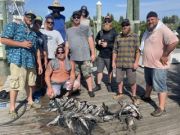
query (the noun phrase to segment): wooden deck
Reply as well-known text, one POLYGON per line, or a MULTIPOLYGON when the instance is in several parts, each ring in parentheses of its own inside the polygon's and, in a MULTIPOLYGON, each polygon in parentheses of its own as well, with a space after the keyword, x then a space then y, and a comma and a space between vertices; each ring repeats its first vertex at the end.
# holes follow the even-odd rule
MULTIPOLYGON (((168 85, 170 90, 167 102, 167 108, 166 106, 167 113, 161 117, 153 117, 149 114, 154 110, 155 103, 158 103, 157 95, 154 91, 152 94, 152 99, 154 100, 154 104, 149 104, 142 101, 141 100, 140 109, 143 115, 143 120, 136 120, 137 124, 137 128, 135 133, 130 131, 128 134, 145 135, 180 135, 180 64, 172 65, 172 66, 168 73, 168 85)), ((0 126, 0 135, 8 135, 12 134, 15 135, 37 135, 35 134, 42 135, 67 135, 71 134, 65 129, 60 127, 46 127, 46 124, 53 119, 56 115, 56 113, 48 113, 43 109, 35 110, 31 109, 24 114, 20 119, 13 123, 9 125, 5 126, 0 126)), ((102 90, 96 92, 96 97, 90 98, 87 94, 87 92, 84 88, 81 92, 81 95, 76 97, 80 100, 84 100, 88 101, 93 104, 100 105, 104 102, 112 109, 117 105, 117 101, 111 97, 116 93, 108 93, 106 88, 104 84, 102 90)), ((117 119, 112 121, 103 123, 99 123, 97 128, 94 130, 93 135, 124 135, 128 133, 121 130, 121 124, 117 119)), ((144 92, 145 84, 143 76, 143 69, 139 68, 137 73, 138 95, 142 95, 144 92)), ((128 95, 129 88, 125 86, 126 96, 122 99, 130 102, 131 101, 128 95)), ((47 106, 48 98, 44 96, 41 101, 44 108, 47 106)), ((2 112, 0 112, 0 117, 2 116, 2 112)), ((106 82, 106 76, 104 80, 106 82)), ((116 86, 113 88, 116 89, 116 86)))

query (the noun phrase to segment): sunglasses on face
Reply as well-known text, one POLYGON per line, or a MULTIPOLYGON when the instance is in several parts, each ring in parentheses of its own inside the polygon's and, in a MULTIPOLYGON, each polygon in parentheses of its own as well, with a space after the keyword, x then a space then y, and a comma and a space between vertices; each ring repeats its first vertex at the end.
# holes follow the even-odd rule
POLYGON ((57 52, 57 54, 64 54, 66 52, 64 51, 61 51, 57 52))
POLYGON ((113 22, 109 19, 106 19, 105 18, 104 23, 110 23, 113 22))
POLYGON ((80 16, 73 16, 73 19, 80 19, 80 16))
POLYGON ((45 23, 50 24, 54 24, 54 22, 52 21, 48 21, 45 23))

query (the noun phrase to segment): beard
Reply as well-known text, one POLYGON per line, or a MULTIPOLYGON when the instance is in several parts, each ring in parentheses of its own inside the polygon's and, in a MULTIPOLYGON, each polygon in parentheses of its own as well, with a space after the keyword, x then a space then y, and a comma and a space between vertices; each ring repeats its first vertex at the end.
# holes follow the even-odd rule
POLYGON ((157 25, 155 25, 151 27, 148 27, 148 31, 151 32, 155 29, 157 25))
POLYGON ((112 23, 107 23, 109 24, 106 23, 104 24, 103 25, 103 30, 106 31, 110 31, 112 28, 112 23))

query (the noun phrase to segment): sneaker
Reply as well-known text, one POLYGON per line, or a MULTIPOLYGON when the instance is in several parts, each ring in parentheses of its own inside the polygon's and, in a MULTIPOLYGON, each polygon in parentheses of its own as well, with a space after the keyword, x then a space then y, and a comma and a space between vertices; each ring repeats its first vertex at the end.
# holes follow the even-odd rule
POLYGON ((164 110, 161 110, 161 108, 157 108, 154 112, 151 113, 152 116, 157 117, 161 116, 166 113, 166 112, 165 108, 164 110))
POLYGON ((112 89, 110 84, 107 85, 108 92, 112 92, 112 89))
POLYGON ((144 95, 140 97, 142 98, 141 99, 145 102, 151 102, 153 100, 149 97, 145 97, 145 95, 144 95))
POLYGON ((123 95, 124 94, 120 93, 118 94, 114 96, 113 95, 113 99, 119 99, 123 97, 123 95))
POLYGON ((9 115, 12 120, 17 118, 18 116, 17 112, 13 111, 9 111, 9 115))
POLYGON ((140 103, 139 98, 138 100, 137 96, 132 96, 131 98, 133 102, 134 105, 139 105, 140 103))
POLYGON ((32 104, 28 104, 27 107, 29 109, 33 108, 37 109, 41 108, 41 105, 39 103, 33 102, 32 104))
POLYGON ((95 88, 93 90, 94 92, 97 91, 101 90, 101 85, 99 84, 97 84, 95 88))
POLYGON ((88 93, 90 97, 95 97, 95 95, 93 91, 89 91, 88 93))

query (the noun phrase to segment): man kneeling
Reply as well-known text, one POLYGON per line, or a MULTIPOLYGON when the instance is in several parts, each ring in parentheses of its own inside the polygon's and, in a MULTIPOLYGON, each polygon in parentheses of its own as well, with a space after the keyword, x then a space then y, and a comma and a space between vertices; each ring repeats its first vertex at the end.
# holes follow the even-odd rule
POLYGON ((55 53, 55 59, 50 60, 47 67, 45 74, 45 79, 47 86, 47 94, 49 98, 52 98, 60 95, 63 88, 64 89, 68 90, 66 96, 69 96, 71 93, 73 89, 73 87, 77 87, 72 84, 78 85, 78 82, 74 83, 75 79, 75 65, 73 61, 69 61, 68 58, 65 57, 65 50, 63 46, 58 46, 55 53))

